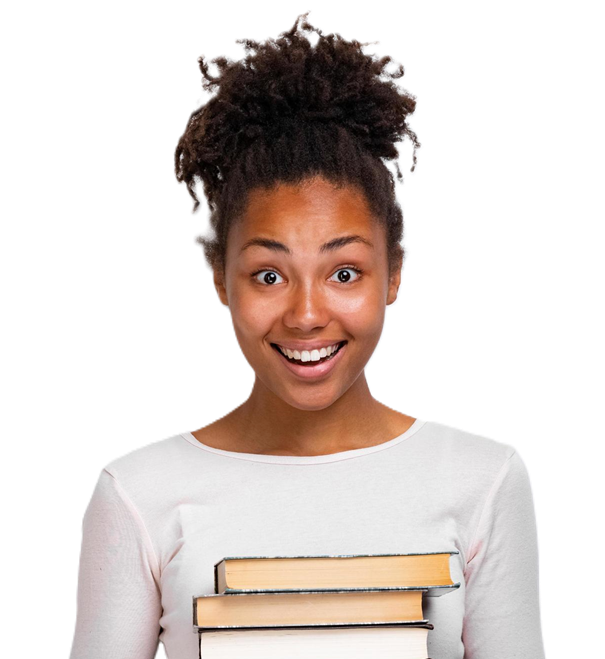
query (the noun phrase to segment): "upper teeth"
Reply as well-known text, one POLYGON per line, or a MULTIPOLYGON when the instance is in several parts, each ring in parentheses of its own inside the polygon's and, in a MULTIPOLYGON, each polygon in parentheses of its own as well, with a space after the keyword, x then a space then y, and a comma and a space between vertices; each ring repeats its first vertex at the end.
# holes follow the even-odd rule
POLYGON ((304 350, 300 352, 296 350, 293 351, 278 345, 283 354, 292 359, 300 360, 304 362, 311 361, 319 361, 320 359, 330 355, 335 352, 340 344, 338 343, 326 348, 322 348, 319 350, 315 349, 310 351, 304 350))

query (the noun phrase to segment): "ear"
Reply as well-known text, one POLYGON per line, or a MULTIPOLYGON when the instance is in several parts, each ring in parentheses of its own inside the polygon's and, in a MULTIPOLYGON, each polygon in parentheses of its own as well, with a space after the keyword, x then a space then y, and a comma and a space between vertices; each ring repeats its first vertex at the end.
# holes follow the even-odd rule
POLYGON ((217 267, 213 272, 214 284, 221 302, 226 306, 229 306, 227 293, 225 283, 225 276, 224 269, 217 267))
POLYGON ((397 298, 398 291, 401 281, 401 273, 403 261, 403 257, 401 257, 398 262, 391 275, 390 275, 388 288, 386 304, 389 305, 393 303, 397 298))

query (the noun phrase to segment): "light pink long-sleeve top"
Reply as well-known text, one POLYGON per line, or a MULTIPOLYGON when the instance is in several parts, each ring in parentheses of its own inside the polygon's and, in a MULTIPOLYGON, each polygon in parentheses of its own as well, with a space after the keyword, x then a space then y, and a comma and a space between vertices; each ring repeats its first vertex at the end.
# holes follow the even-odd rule
POLYGON ((425 617, 435 626, 428 634, 428 657, 443 659, 544 659, 540 614, 537 533, 532 492, 525 464, 513 446, 444 425, 417 419, 404 434, 376 446, 319 456, 285 456, 239 453, 206 447, 187 431, 150 444, 115 459, 102 470, 83 519, 75 631, 70 659, 153 659, 161 641, 169 659, 198 659, 198 637, 193 631, 192 597, 214 592, 214 564, 226 556, 279 556, 411 553, 455 551, 450 558, 451 578, 461 586, 438 597, 423 597, 425 617))

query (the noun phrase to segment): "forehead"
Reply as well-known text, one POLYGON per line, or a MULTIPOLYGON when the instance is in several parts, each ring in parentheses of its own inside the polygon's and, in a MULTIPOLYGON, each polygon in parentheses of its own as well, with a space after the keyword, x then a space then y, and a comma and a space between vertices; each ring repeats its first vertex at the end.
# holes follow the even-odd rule
POLYGON ((255 189, 250 192, 246 209, 241 222, 238 223, 237 239, 244 241, 250 237, 259 234, 283 237, 290 240, 321 241, 326 237, 336 233, 354 230, 370 237, 374 232, 376 225, 367 201, 362 191, 350 185, 338 187, 323 178, 317 177, 298 185, 282 183, 269 190, 255 189))

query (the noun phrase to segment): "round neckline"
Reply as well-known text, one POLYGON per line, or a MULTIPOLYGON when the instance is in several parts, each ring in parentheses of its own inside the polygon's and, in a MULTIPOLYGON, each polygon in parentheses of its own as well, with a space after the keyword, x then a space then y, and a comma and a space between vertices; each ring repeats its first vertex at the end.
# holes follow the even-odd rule
POLYGON ((274 464, 295 464, 302 465, 330 463, 363 456, 390 448, 411 437, 425 425, 426 421, 417 418, 405 432, 394 438, 376 445, 328 454, 309 456, 300 456, 265 454, 249 453, 224 450, 209 446, 201 442, 189 431, 180 433, 179 436, 200 449, 220 455, 237 459, 274 464))

